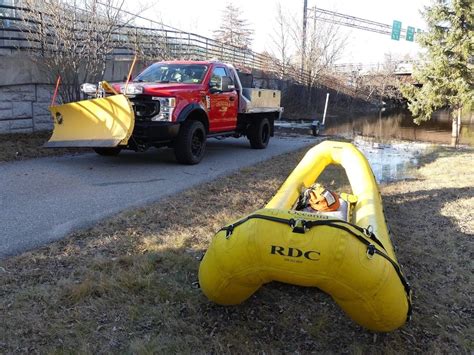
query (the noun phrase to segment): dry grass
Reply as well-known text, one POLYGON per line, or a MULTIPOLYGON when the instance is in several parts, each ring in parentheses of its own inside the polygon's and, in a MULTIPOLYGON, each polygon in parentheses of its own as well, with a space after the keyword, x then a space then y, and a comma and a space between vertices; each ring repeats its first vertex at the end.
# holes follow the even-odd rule
MULTIPOLYGON (((468 353, 473 350, 472 307, 472 237, 474 230, 472 220, 473 152, 442 150, 426 158, 416 180, 405 181, 381 187, 388 221, 394 233, 399 258, 414 288, 414 318, 403 329, 387 334, 374 335, 350 321, 327 295, 314 289, 274 283, 264 287, 243 304, 235 307, 223 307, 210 303, 192 283, 196 281, 199 259, 215 231, 224 224, 264 205, 305 152, 285 155, 193 189, 150 206, 123 213, 88 230, 75 233, 68 238, 35 251, 0 261, 0 352, 51 352, 208 353, 257 353, 306 352, 395 353, 401 352, 468 353)), ((330 169, 323 180, 340 188, 348 187, 339 169, 330 169)))
POLYGON ((58 156, 66 154, 73 154, 92 151, 90 149, 84 148, 45 149, 41 146, 51 137, 51 132, 44 132, 39 132, 24 134, 20 133, 10 134, 0 134, 0 162, 4 162, 50 156, 58 156))

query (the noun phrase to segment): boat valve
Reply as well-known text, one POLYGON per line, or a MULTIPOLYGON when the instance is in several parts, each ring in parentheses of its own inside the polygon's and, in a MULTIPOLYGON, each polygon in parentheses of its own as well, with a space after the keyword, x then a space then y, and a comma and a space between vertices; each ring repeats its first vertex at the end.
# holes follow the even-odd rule
POLYGON ((295 233, 304 234, 307 230, 308 229, 306 224, 307 222, 306 221, 301 219, 297 219, 297 220, 292 219, 288 222, 290 222, 290 227, 292 228, 292 232, 295 233))

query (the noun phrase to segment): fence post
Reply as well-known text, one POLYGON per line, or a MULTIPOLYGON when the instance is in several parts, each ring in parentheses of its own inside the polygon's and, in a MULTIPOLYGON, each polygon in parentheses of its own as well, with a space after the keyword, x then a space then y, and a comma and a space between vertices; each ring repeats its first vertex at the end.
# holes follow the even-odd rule
POLYGON ((186 59, 192 59, 190 58, 191 56, 191 46, 190 35, 188 32, 188 41, 187 52, 187 56, 188 58, 186 59))
POLYGON ((136 42, 135 45, 135 53, 139 52, 138 51, 139 42, 138 33, 138 28, 136 28, 135 31, 136 32, 135 35, 136 42))
POLYGON ((172 58, 172 48, 169 42, 168 41, 168 32, 167 30, 163 30, 165 31, 165 43, 166 59, 170 59, 171 56, 172 58))
MULTIPOLYGON (((44 58, 45 54, 45 53, 46 47, 45 49, 44 43, 45 42, 41 41, 41 54, 44 58)), ((40 14, 40 26, 43 27, 44 25, 43 17, 43 13, 41 11, 40 14)))

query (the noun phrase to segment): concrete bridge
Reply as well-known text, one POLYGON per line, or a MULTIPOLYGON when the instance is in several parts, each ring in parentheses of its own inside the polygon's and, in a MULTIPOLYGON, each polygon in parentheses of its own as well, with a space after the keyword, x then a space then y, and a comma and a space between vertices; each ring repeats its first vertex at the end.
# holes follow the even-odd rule
POLYGON ((399 60, 401 61, 396 61, 373 63, 345 63, 335 64, 332 68, 334 72, 339 73, 351 73, 356 72, 360 75, 365 75, 383 72, 389 72, 397 76, 406 76, 412 74, 414 65, 418 64, 420 61, 410 60, 399 60))

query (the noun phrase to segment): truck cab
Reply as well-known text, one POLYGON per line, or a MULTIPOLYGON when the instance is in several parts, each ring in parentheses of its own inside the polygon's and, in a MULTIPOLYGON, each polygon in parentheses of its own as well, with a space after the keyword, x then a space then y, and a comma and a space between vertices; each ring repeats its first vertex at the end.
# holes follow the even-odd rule
MULTIPOLYGON (((247 88, 243 88, 237 70, 231 65, 215 61, 165 61, 155 63, 149 66, 129 82, 112 84, 110 90, 105 89, 105 96, 115 94, 125 96, 131 106, 132 111, 128 137, 107 146, 94 146, 89 143, 99 155, 117 155, 123 148, 142 152, 150 147, 160 147, 167 146, 173 148, 178 162, 186 164, 197 164, 204 156, 207 138, 218 138, 247 136, 253 149, 265 149, 274 131, 274 120, 278 119, 282 111, 280 104, 281 95, 279 91, 247 88)), ((97 95, 97 89, 90 94, 97 95)))

